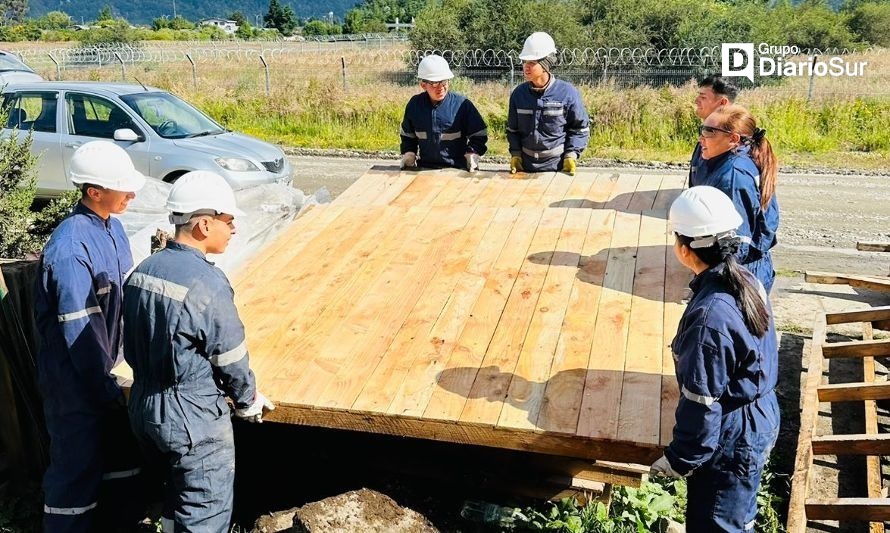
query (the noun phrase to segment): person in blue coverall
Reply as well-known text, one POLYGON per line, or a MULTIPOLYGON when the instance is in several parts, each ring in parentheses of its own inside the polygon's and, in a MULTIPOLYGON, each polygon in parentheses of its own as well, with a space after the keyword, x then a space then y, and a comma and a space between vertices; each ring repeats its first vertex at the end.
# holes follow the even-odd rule
POLYGON ((428 55, 419 63, 417 75, 423 92, 412 97, 406 106, 400 132, 401 169, 413 169, 419 167, 438 168, 449 167, 466 169, 471 172, 478 170, 479 159, 487 152, 487 127, 484 120, 472 102, 466 96, 449 91, 449 83, 454 76, 446 60, 438 55, 428 55))
POLYGON ((124 355, 134 373, 129 405, 130 423, 151 464, 165 471, 165 494, 161 522, 164 531, 189 531, 228 532, 232 515, 235 456, 231 411, 224 396, 230 396, 238 418, 260 423, 264 409, 275 408, 258 390, 249 363, 245 332, 235 307, 233 290, 224 273, 206 258, 206 254, 224 253, 235 230, 233 219, 244 214, 237 208, 232 190, 222 177, 207 171, 192 171, 179 178, 171 189, 167 203, 171 221, 176 227, 174 240, 139 264, 127 280, 124 291, 124 355))
POLYGON ((778 355, 774 323, 767 295, 756 278, 735 259, 740 240, 735 231, 742 223, 742 218, 733 208, 731 200, 719 190, 708 186, 699 186, 684 190, 670 208, 669 219, 675 235, 674 253, 678 260, 696 275, 690 284, 693 294, 682 317, 671 345, 680 394, 672 440, 661 457, 651 466, 650 474, 689 479, 685 530, 690 533, 737 532, 753 530, 757 513, 756 496, 763 469, 778 436, 780 413, 775 391, 778 374, 778 355))
POLYGON ((543 32, 535 32, 527 38, 519 57, 523 63, 523 73, 527 81, 516 87, 510 95, 506 132, 511 157, 510 172, 544 172, 561 170, 571 175, 575 174, 577 167, 577 159, 586 147, 590 138, 589 118, 579 92, 574 86, 553 76, 551 71, 557 60, 555 44, 551 36, 543 32))
POLYGON ((86 143, 73 152, 69 168, 69 179, 81 188, 81 200, 52 233, 40 260, 36 291, 36 315, 41 343, 37 359, 38 380, 50 442, 50 463, 43 479, 45 532, 110 531, 118 527, 135 526, 139 509, 128 509, 138 497, 134 488, 139 482, 139 455, 126 422, 125 398, 110 371, 117 362, 121 339, 121 313, 124 278, 133 265, 129 242, 121 223, 111 215, 123 213, 145 181, 123 149, 106 140, 86 143))
POLYGON ((697 178, 698 184, 716 187, 729 196, 743 221, 737 232, 742 240, 738 260, 759 279, 769 294, 776 278, 770 250, 777 244, 777 234, 779 223, 779 208, 775 193, 776 187, 778 162, 764 130, 757 127, 756 119, 744 108, 737 105, 721 106, 709 116, 700 128, 701 153, 705 163, 697 178))
MULTIPOLYGON (((738 93, 738 89, 734 84, 718 75, 712 75, 699 80, 697 94, 695 100, 695 114, 703 121, 719 107, 734 103, 738 93)), ((696 142, 690 162, 690 167, 688 183, 690 187, 702 184, 698 176, 703 174, 704 160, 701 156, 701 144, 696 142)))

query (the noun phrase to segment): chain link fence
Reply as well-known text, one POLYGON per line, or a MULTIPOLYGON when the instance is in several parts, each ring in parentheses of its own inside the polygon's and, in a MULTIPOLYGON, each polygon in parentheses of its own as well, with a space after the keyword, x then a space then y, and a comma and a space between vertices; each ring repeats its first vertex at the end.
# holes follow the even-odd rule
MULTIPOLYGON (((268 94, 277 89, 296 87, 307 80, 336 85, 346 90, 362 90, 386 83, 416 85, 416 65, 426 54, 437 53, 446 58, 457 76, 475 83, 502 85, 506 91, 524 80, 517 51, 495 50, 414 50, 398 40, 369 39, 334 42, 205 42, 145 43, 133 46, 61 47, 36 46, 13 51, 26 63, 49 79, 85 79, 107 81, 139 81, 167 86, 189 80, 195 92, 207 87, 224 87, 263 90, 268 94)), ((680 86, 721 70, 721 46, 701 48, 596 48, 560 50, 555 75, 572 83, 589 85, 608 84, 617 88, 680 86)), ((827 77, 814 74, 778 77, 735 78, 741 88, 759 87, 786 95, 797 95, 811 100, 815 98, 887 97, 890 93, 890 59, 883 50, 833 50, 802 50, 794 59, 799 63, 827 61, 829 57, 839 57, 846 61, 868 63, 860 77, 827 77)), ((756 55, 749 60, 756 62, 760 59, 756 55)))

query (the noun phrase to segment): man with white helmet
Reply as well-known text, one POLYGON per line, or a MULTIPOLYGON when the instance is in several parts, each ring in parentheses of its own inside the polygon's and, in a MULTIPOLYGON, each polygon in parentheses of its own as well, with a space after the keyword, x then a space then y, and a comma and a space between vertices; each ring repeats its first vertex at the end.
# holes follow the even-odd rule
POLYGON ((166 487, 162 520, 163 531, 228 531, 232 512, 235 453, 230 410, 224 396, 232 398, 237 418, 261 423, 263 410, 275 408, 258 390, 249 363, 244 328, 235 306, 233 289, 224 273, 206 258, 206 254, 224 253, 235 230, 234 218, 245 214, 237 208, 232 190, 222 177, 209 171, 192 171, 179 178, 172 187, 166 204, 176 231, 173 241, 138 265, 127 281, 124 292, 124 354, 134 373, 129 405, 131 425, 151 464, 157 465, 165 475, 166 487))
POLYGON ((447 167, 462 168, 472 172, 478 169, 479 158, 487 151, 487 128, 484 120, 472 102, 463 95, 449 91, 449 81, 454 77, 446 60, 440 55, 428 55, 419 63, 417 76, 424 91, 411 98, 406 107, 400 131, 402 156, 401 165, 403 169, 412 169, 418 166, 436 168, 447 167))
POLYGON ((44 477, 44 531, 110 531, 104 520, 123 521, 140 517, 109 516, 122 511, 121 503, 110 501, 116 494, 136 500, 130 488, 139 472, 131 452, 132 438, 126 420, 125 399, 110 371, 116 363, 121 343, 121 314, 124 280, 133 263, 128 240, 121 223, 111 215, 122 214, 146 181, 123 149, 107 140, 85 143, 73 153, 69 167, 69 179, 81 189, 81 200, 54 231, 44 249, 40 261, 36 292, 36 316, 41 341, 37 359, 38 379, 50 442, 50 463, 44 477))
POLYGON ((588 115, 577 89, 569 83, 555 78, 551 71, 557 60, 555 43, 552 37, 544 32, 535 32, 526 39, 519 57, 522 61, 526 82, 516 87, 510 96, 506 133, 511 157, 510 172, 541 172, 561 170, 574 176, 577 166, 577 158, 586 147, 590 136, 588 115))

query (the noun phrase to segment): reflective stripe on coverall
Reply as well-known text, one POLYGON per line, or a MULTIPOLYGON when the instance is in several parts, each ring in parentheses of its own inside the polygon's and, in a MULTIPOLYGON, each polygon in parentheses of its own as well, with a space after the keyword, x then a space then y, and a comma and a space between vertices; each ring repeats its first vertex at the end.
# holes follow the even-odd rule
POLYGON ((771 316, 767 333, 761 338, 754 337, 748 329, 734 297, 727 293, 721 276, 723 264, 700 273, 690 284, 694 294, 684 313, 672 345, 680 394, 672 442, 664 452, 673 469, 682 475, 691 474, 688 479, 687 532, 751 531, 757 513, 756 494, 763 468, 778 435, 780 415, 775 390, 778 372, 778 356, 774 324, 771 316))
POLYGON ((230 409, 224 395, 231 397, 237 409, 250 406, 256 395, 255 379, 250 369, 244 330, 234 303, 234 293, 224 273, 207 260, 197 249, 171 241, 165 248, 143 261, 128 279, 125 289, 124 317, 125 321, 124 348, 127 361, 133 369, 134 379, 129 406, 132 428, 153 463, 160 463, 167 473, 167 486, 163 515, 166 524, 176 530, 228 531, 232 513, 235 458, 230 409))

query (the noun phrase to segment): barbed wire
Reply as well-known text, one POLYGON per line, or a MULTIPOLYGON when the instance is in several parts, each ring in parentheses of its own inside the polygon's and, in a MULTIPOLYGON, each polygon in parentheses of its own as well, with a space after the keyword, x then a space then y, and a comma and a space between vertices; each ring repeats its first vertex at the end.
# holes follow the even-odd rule
MULTIPOLYGON (((425 56, 435 53, 441 55, 455 68, 519 68, 518 51, 491 49, 457 50, 423 50, 396 48, 367 49, 361 48, 349 49, 348 58, 336 43, 316 43, 296 42, 273 41, 240 43, 235 47, 204 41, 196 41, 175 46, 135 44, 100 45, 85 47, 59 47, 46 50, 11 50, 25 62, 33 66, 54 63, 64 67, 119 62, 128 64, 194 62, 257 63, 260 57, 267 61, 298 59, 305 65, 326 65, 342 59, 350 64, 365 67, 400 64, 410 67, 415 65, 425 56)), ((566 68, 581 67, 619 68, 624 67, 684 67, 717 68, 721 62, 721 46, 698 48, 597 48, 563 49, 558 52, 560 66, 566 68)), ((801 55, 835 56, 871 50, 869 49, 801 49, 801 55)))

